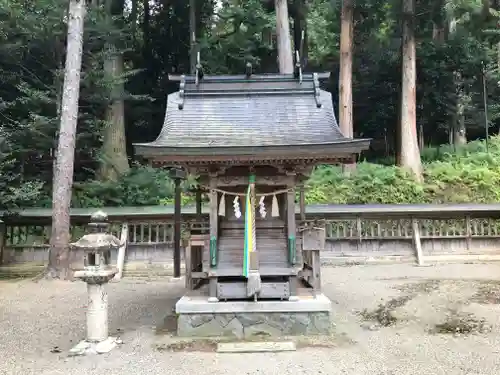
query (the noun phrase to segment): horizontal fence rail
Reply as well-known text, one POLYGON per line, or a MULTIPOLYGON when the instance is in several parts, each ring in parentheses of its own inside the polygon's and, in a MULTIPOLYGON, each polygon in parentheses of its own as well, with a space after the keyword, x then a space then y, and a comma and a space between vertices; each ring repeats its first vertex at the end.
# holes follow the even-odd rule
MULTIPOLYGON (((419 245, 423 256, 466 255, 500 255, 500 216, 500 204, 458 204, 454 205, 308 205, 305 210, 306 221, 319 221, 325 224, 327 247, 323 253, 325 258, 344 258, 348 259, 378 257, 416 257, 419 245)), ((146 261, 150 263, 171 261, 174 225, 173 206, 154 206, 148 207, 101 208, 108 216, 113 234, 119 237, 123 223, 128 225, 128 261, 146 261)), ((36 261, 46 261, 50 235, 51 209, 28 209, 15 212, 3 212, 2 219, 4 225, 2 255, 3 264, 36 261)), ((184 206, 182 210, 182 228, 183 238, 188 238, 190 229, 208 231, 208 208, 203 206, 201 215, 197 215, 193 206, 184 206)), ((84 234, 91 215, 96 209, 71 209, 71 237, 74 242, 84 234)), ((299 225, 305 224, 297 217, 299 225)))
MULTIPOLYGON (((305 212, 307 216, 317 218, 334 218, 339 219, 346 218, 361 217, 374 219, 379 218, 396 218, 428 218, 451 219, 462 216, 489 218, 500 218, 500 204, 400 204, 346 205, 324 204, 314 204, 305 206, 305 212)), ((92 208, 73 208, 70 213, 72 222, 88 223, 91 215, 99 209, 105 211, 111 221, 173 218, 174 212, 173 204, 162 206, 116 207, 92 208)), ((52 210, 48 208, 31 208, 23 210, 0 211, 0 217, 3 221, 11 223, 28 221, 32 224, 39 222, 51 223, 52 210)), ((192 205, 182 206, 181 212, 183 216, 192 218, 196 216, 196 208, 192 205)), ((202 216, 208 216, 208 205, 203 205, 202 210, 202 216)), ((300 214, 298 206, 295 213, 300 214)))

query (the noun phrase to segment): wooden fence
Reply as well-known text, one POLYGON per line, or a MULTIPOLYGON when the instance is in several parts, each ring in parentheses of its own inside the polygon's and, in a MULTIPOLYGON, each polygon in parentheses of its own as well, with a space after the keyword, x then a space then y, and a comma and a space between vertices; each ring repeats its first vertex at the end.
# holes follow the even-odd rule
MULTIPOLYGON (((457 260, 500 260, 500 204, 486 205, 463 204, 459 205, 309 205, 306 209, 306 221, 319 220, 324 221, 326 229, 326 249, 322 254, 322 263, 385 261, 424 261, 457 260)), ((127 241, 126 262, 129 268, 170 268, 172 263, 173 223, 173 207, 167 206, 147 207, 102 208, 108 215, 113 233, 119 237, 125 235, 127 241)), ((26 263, 43 264, 48 260, 48 242, 50 235, 51 212, 47 209, 31 209, 12 213, 3 213, 4 228, 0 257, 2 265, 26 263)), ((188 236, 189 228, 208 230, 208 212, 203 208, 201 215, 196 215, 194 207, 183 207, 183 233, 188 236)), ((72 235, 74 241, 85 233, 86 225, 95 209, 74 209, 71 213, 72 235)))

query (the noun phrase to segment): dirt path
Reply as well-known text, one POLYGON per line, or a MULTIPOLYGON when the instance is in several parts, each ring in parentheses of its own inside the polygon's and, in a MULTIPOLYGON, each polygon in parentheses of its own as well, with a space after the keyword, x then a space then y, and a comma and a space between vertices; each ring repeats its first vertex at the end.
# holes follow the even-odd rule
POLYGON ((325 268, 323 274, 324 292, 332 299, 334 335, 304 341, 297 353, 226 355, 213 353, 210 346, 200 347, 193 345, 180 351, 170 350, 173 340, 164 330, 158 335, 158 328, 169 328, 172 324, 172 310, 176 300, 183 294, 183 282, 141 282, 125 281, 109 285, 110 329, 122 337, 124 344, 110 354, 96 357, 67 358, 65 352, 84 335, 86 294, 85 284, 80 282, 0 282, 0 374, 79 374, 101 374, 104 369, 107 375, 130 373, 139 375, 154 374, 339 374, 371 375, 408 374, 471 374, 491 375, 500 373, 500 264, 456 264, 430 267, 417 267, 410 265, 364 266, 325 268))

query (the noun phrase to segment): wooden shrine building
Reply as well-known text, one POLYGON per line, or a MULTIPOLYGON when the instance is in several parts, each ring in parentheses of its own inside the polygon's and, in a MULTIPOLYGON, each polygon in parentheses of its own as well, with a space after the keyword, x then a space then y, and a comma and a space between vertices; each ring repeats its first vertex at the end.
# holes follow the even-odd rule
MULTIPOLYGON (((204 76, 199 73, 192 76, 180 76, 180 90, 169 95, 164 125, 158 138, 151 143, 135 144, 136 151, 157 165, 181 167, 189 174, 198 176, 199 186, 209 194, 209 235, 195 235, 200 250, 198 258, 190 251, 186 272, 189 288, 192 288, 191 277, 208 280, 207 301, 221 303, 225 301, 252 300, 258 302, 278 300, 294 301, 298 299, 303 277, 312 289, 319 290, 319 252, 321 245, 317 245, 318 256, 315 262, 304 252, 309 245, 302 240, 301 222, 296 222, 296 198, 298 190, 316 165, 327 164, 352 163, 359 153, 369 147, 369 139, 348 139, 341 134, 335 118, 331 94, 320 89, 318 75, 299 72, 293 75, 252 75, 249 71, 243 76, 204 76)), ((304 206, 302 191, 300 209, 303 214, 304 206)), ((208 311, 215 312, 211 306, 208 311)))

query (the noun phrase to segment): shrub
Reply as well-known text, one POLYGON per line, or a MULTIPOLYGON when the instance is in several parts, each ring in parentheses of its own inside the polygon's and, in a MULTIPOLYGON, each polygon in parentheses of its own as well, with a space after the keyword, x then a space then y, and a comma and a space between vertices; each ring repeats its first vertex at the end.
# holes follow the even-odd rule
POLYGON ((17 167, 15 161, 15 156, 12 152, 9 144, 0 127, 0 210, 7 210, 36 205, 40 198, 42 193, 43 182, 38 180, 32 181, 24 181, 21 173, 17 167))
MULTIPOLYGON (((344 176, 339 167, 329 166, 320 166, 315 169, 307 183, 306 200, 308 204, 321 203, 346 204, 449 203, 475 202, 479 203, 500 202, 500 137, 492 137, 488 143, 488 150, 484 141, 475 141, 455 149, 452 145, 426 149, 422 154, 424 170, 424 183, 417 183, 408 172, 395 166, 363 162, 358 164, 357 169, 348 177, 344 176)), ((92 181, 76 185, 73 200, 74 207, 125 206, 134 206, 172 204, 174 191, 173 183, 166 170, 140 166, 134 166, 130 173, 115 183, 92 181)), ((193 203, 195 197, 188 191, 195 181, 191 178, 183 182, 183 204, 193 203)))
MULTIPOLYGON (((163 169, 135 165, 129 173, 116 182, 111 182, 91 181, 74 185, 73 202, 73 207, 92 207, 115 206, 140 206, 168 204, 173 202, 174 192, 174 184, 167 171, 163 169)), ((186 192, 193 183, 190 178, 182 183, 182 189, 186 192)))
POLYGON ((307 186, 306 203, 319 203, 356 204, 377 203, 381 204, 390 203, 396 203, 419 202, 424 201, 425 197, 423 186, 415 183, 411 175, 402 169, 392 166, 383 166, 378 164, 360 163, 354 173, 349 177, 344 177, 341 173, 340 168, 335 168, 322 166, 316 169, 308 182, 307 186))
POLYGON ((342 204, 391 203, 459 203, 472 202, 479 203, 500 202, 500 137, 493 137, 489 140, 487 148, 485 141, 475 141, 456 149, 451 146, 442 146, 439 150, 430 148, 422 153, 422 160, 426 158, 431 161, 424 162, 424 182, 420 184, 414 181, 410 174, 398 167, 367 163, 359 163, 356 170, 350 177, 343 177, 339 168, 323 166, 316 169, 308 182, 307 203, 338 203, 342 204))

